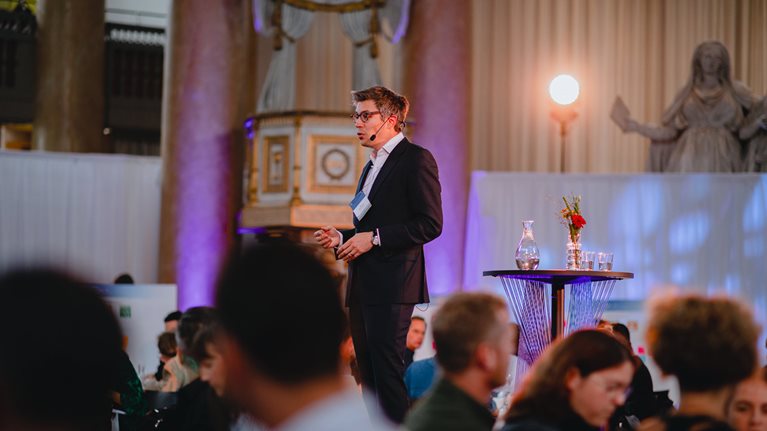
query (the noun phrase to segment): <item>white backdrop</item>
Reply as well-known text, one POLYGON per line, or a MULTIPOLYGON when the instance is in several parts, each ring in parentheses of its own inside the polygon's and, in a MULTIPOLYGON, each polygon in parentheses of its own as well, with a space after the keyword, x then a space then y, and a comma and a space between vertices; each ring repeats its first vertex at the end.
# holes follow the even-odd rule
POLYGON ((658 287, 671 284, 704 293, 722 291, 741 297, 754 305, 758 320, 765 322, 767 291, 767 175, 749 174, 704 174, 576 175, 475 172, 472 177, 468 212, 464 275, 464 290, 493 290, 501 292, 499 280, 482 276, 482 270, 516 269, 514 255, 522 230, 521 220, 535 220, 533 230, 541 255, 540 269, 560 269, 565 267, 566 228, 560 224, 558 211, 562 208, 562 195, 582 194, 581 210, 587 222, 581 238, 585 250, 614 252, 614 271, 635 272, 635 278, 617 283, 612 299, 642 300, 658 287))
POLYGON ((120 273, 129 272, 139 284, 157 282, 158 241, 161 193, 161 160, 157 157, 113 155, 0 151, 0 272, 18 265, 52 264, 75 272, 89 282, 110 283, 120 273))

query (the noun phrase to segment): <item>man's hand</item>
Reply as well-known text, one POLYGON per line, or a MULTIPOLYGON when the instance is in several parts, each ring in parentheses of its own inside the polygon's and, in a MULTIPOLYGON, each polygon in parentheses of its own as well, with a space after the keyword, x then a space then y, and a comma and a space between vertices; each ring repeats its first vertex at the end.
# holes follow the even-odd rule
POLYGON ((343 244, 338 250, 337 257, 347 262, 349 262, 355 259, 361 255, 369 251, 373 246, 372 242, 373 234, 372 232, 362 232, 355 235, 343 244))
POLYGON ((314 232, 314 236, 317 241, 323 248, 327 249, 337 247, 340 242, 340 233, 334 227, 330 226, 325 226, 320 229, 314 232))

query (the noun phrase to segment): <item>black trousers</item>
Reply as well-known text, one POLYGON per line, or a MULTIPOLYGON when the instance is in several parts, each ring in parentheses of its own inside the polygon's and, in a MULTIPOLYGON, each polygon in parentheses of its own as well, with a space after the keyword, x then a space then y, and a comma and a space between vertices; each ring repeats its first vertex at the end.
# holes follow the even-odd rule
POLYGON ((404 351, 406 347, 406 339, 414 306, 413 304, 397 304, 365 305, 351 300, 349 312, 352 337, 363 386, 366 391, 366 401, 369 406, 378 405, 393 423, 401 424, 408 409, 409 402, 403 378, 405 369, 404 364, 404 351))

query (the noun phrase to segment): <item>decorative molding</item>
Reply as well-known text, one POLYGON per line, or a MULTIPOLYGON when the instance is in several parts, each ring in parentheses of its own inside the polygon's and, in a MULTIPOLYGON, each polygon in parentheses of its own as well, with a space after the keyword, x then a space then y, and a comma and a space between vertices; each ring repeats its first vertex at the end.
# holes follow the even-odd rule
POLYGON ((263 193, 285 193, 289 191, 290 175, 290 137, 286 135, 281 135, 277 136, 265 136, 263 145, 264 155, 262 159, 263 167, 262 171, 264 174, 262 181, 263 187, 263 193))
POLYGON ((346 135, 310 135, 307 144, 307 192, 312 193, 337 194, 346 194, 353 195, 356 189, 357 181, 361 173, 363 165, 364 149, 356 141, 355 137, 346 135))

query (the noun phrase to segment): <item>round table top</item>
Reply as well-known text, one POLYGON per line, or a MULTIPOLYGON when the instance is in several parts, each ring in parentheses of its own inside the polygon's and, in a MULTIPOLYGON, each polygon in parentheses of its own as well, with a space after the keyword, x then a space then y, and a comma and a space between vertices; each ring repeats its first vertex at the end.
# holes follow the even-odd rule
POLYGON ((588 278, 594 281, 614 279, 633 279, 635 274, 628 272, 604 271, 569 270, 557 269, 540 269, 536 270, 498 270, 484 271, 482 276, 505 277, 510 278, 552 280, 571 280, 577 278, 588 278))

